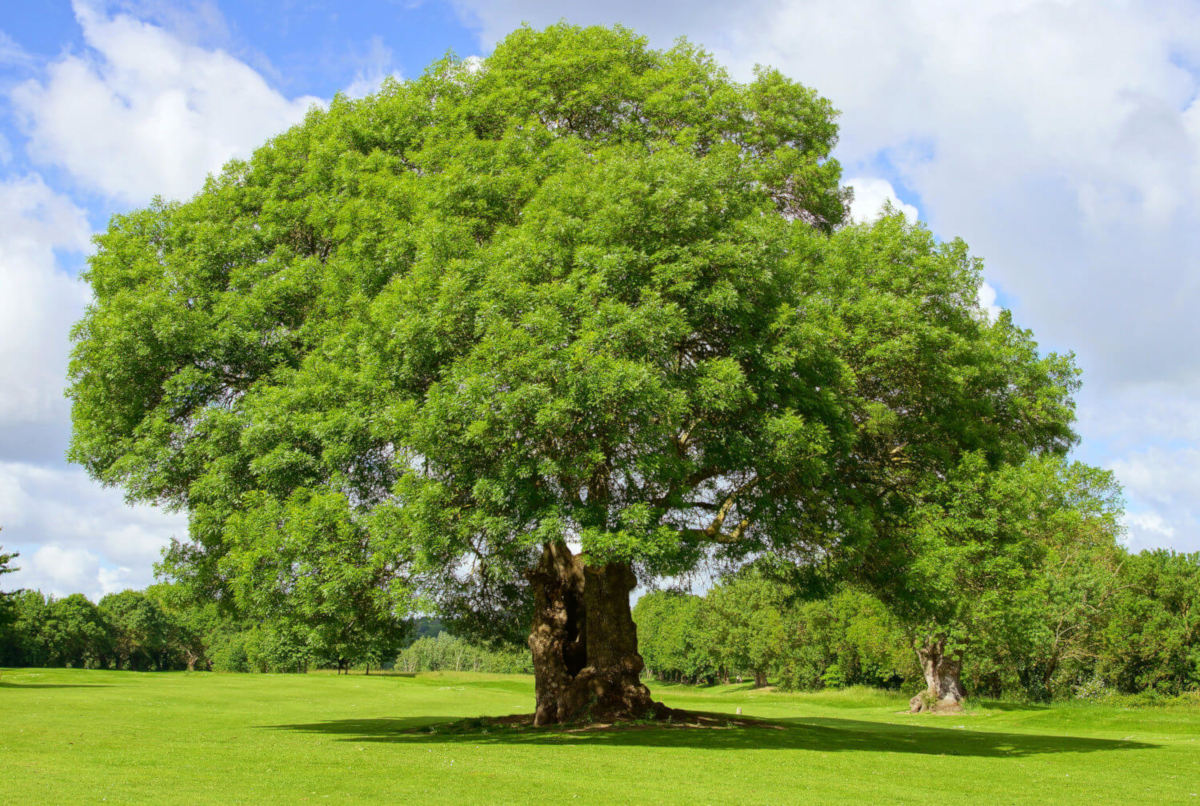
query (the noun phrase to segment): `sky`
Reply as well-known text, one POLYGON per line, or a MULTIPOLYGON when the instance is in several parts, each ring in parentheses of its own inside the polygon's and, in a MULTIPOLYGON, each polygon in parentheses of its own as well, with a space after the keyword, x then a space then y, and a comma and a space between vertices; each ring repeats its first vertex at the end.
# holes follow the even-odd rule
POLYGON ((841 112, 837 156, 856 195, 852 215, 866 221, 888 200, 944 238, 963 237, 985 262, 982 303, 1009 308, 1047 351, 1074 352, 1083 375, 1075 458, 1112 470, 1125 489, 1128 546, 1200 551, 1200 185, 1200 2, 816 0, 542 2, 506 0, 312 2, 288 0, 241 3, 206 0, 45 0, 4 5, 0 18, 0 544, 21 554, 9 585, 92 596, 149 584, 163 545, 186 532, 185 515, 125 504, 120 490, 103 488, 63 459, 70 433, 69 406, 63 394, 71 328, 89 301, 89 289, 77 277, 110 215, 145 205, 154 195, 184 200, 229 158, 242 157, 339 91, 362 97, 388 76, 411 79, 444 53, 486 56, 498 40, 521 23, 625 24, 664 48, 682 35, 710 50, 735 78, 748 79, 755 64, 769 64, 827 96, 841 112))

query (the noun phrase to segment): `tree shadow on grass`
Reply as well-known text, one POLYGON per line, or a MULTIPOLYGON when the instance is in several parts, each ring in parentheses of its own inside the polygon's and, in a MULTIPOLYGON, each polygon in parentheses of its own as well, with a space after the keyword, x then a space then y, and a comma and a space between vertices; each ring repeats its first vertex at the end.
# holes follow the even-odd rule
POLYGON ((972 705, 978 705, 982 710, 989 711, 1000 711, 1004 712, 1013 711, 1042 711, 1049 710, 1049 706, 1043 704, 990 700, 979 700, 973 702, 972 705))
POLYGON ((882 752, 934 755, 1011 758, 1046 754, 1151 749, 1159 745, 1137 742, 1080 737, 994 732, 833 718, 782 719, 750 726, 700 728, 659 724, 637 724, 600 729, 498 727, 484 719, 466 720, 431 716, 423 717, 334 720, 308 724, 263 726, 275 730, 286 730, 343 737, 341 741, 411 744, 460 744, 637 746, 731 750, 746 749, 882 752))
POLYGON ((55 689, 92 688, 113 687, 109 684, 49 684, 27 683, 12 683, 5 681, 0 681, 0 688, 13 689, 27 689, 32 690, 55 689))
POLYGON ((77 683, 73 684, 55 683, 43 683, 27 681, 19 682, 6 679, 0 676, 0 688, 38 690, 49 689, 91 688, 112 687, 112 684, 102 683, 77 683))

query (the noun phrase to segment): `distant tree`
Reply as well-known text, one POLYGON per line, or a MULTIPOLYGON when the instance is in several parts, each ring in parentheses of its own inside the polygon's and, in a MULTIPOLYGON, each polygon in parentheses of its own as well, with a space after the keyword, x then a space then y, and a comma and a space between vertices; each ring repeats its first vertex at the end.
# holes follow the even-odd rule
MULTIPOLYGON (((0 636, 4 636, 4 630, 16 617, 14 600, 19 591, 7 591, 0 590, 0 636)), ((0 545, 0 577, 6 574, 12 573, 20 569, 11 566, 11 562, 20 555, 16 553, 5 553, 0 545)))
POLYGON ((713 682, 719 673, 717 659, 704 628, 703 613, 704 601, 701 597, 676 591, 650 591, 640 597, 633 609, 632 616, 638 629, 639 651, 651 672, 657 679, 674 682, 713 682))
MULTIPOLYGON (((6 592, 0 589, 0 664, 12 663, 7 658, 17 655, 15 648, 18 638, 11 628, 17 618, 16 597, 19 591, 6 592)), ((5 553, 0 545, 0 576, 19 570, 11 566, 11 561, 17 557, 17 553, 5 553)))
POLYGON ((225 526, 231 549, 222 562, 238 603, 275 631, 275 638, 287 645, 305 646, 310 656, 333 664, 342 672, 357 664, 391 659, 402 646, 410 628, 407 610, 401 609, 410 592, 398 577, 397 558, 370 539, 364 524, 341 493, 300 491, 282 502, 268 495, 247 494, 245 509, 230 516, 225 526))
POLYGON ((1066 580, 1052 578, 1054 564, 1085 563, 1093 545, 1115 546, 1119 493, 1110 475, 1051 456, 993 469, 981 454, 970 454, 945 478, 926 491, 926 502, 915 511, 909 535, 913 558, 897 581, 893 603, 911 638, 926 680, 926 690, 913 699, 913 708, 954 709, 967 694, 962 681, 963 664, 971 648, 989 642, 1006 646, 1011 656, 1027 660, 1042 649, 1045 664, 1056 665, 1063 649, 1065 633, 1056 640, 1052 633, 1078 617, 1070 612, 1088 592, 1086 585, 1069 593, 1060 588, 1066 580))
POLYGON ((168 640, 174 655, 179 657, 188 671, 211 667, 211 655, 208 647, 219 640, 219 635, 232 629, 231 619, 222 616, 219 606, 215 601, 198 599, 182 584, 160 583, 149 587, 145 591, 146 596, 154 601, 165 615, 169 634, 168 640))
POLYGON ((782 687, 792 689, 815 689, 856 685, 895 688, 907 678, 914 667, 911 648, 897 619, 878 598, 863 590, 848 587, 837 590, 827 597, 795 603, 788 614, 788 640, 779 662, 782 687))
POLYGON ((49 621, 49 601, 38 591, 25 590, 17 593, 12 599, 13 617, 6 639, 0 646, 0 663, 11 666, 41 667, 50 665, 50 656, 46 632, 49 621))
POLYGON ((98 607, 112 630, 113 648, 117 667, 135 670, 164 670, 172 667, 177 658, 176 631, 169 615, 154 598, 141 591, 127 590, 117 593, 108 594, 99 601, 98 607))
POLYGON ((410 640, 415 640, 424 637, 435 637, 439 634, 447 631, 444 625, 439 618, 422 616, 412 620, 412 628, 410 632, 410 640))
POLYGON ((1118 690, 1128 692, 1152 691, 1163 695, 1200 689, 1200 553, 1182 554, 1159 548, 1130 556, 1121 568, 1119 589, 1111 604, 1109 617, 1103 632, 1102 658, 1098 670, 1101 676, 1111 681, 1118 690))
POLYGON ((259 624, 245 634, 246 642, 247 661, 253 670, 264 673, 268 672, 305 673, 314 661, 322 659, 315 655, 306 630, 296 624, 280 621, 281 622, 259 624))
POLYGON ((395 668, 405 672, 432 671, 466 671, 500 673, 531 673, 532 669, 527 651, 513 647, 504 648, 499 650, 475 644, 442 631, 436 637, 422 636, 407 647, 395 658, 395 668))
POLYGON ((983 624, 971 650, 972 674, 983 686, 990 682, 992 693, 1017 692, 1030 699, 1047 700, 1063 695, 1095 676, 1102 645, 1102 632, 1121 593, 1121 571, 1129 556, 1119 543, 1123 531, 1121 491, 1110 473, 1079 463, 1060 464, 1049 482, 1039 486, 1050 503, 1042 510, 1036 536, 1042 553, 1029 578, 1028 589, 1013 599, 1027 609, 1021 630, 995 629, 983 624))
POLYGON ((115 657, 114 629, 99 608, 83 595, 76 593, 63 598, 50 601, 47 610, 47 619, 43 633, 47 651, 49 665, 83 668, 108 668, 115 657))
POLYGON ((766 686, 768 674, 785 650, 788 637, 784 612, 787 593, 780 585, 753 571, 748 571, 723 581, 708 592, 704 599, 701 618, 710 647, 719 656, 726 680, 730 672, 737 674, 747 672, 752 675, 756 687, 766 686))

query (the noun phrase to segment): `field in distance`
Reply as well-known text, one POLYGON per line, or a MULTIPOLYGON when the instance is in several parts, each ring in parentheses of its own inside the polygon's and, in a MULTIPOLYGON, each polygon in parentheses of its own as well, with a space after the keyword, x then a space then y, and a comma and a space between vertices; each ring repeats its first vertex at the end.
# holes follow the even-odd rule
POLYGON ((410 676, 254 675, 22 669, 3 672, 0 682, 0 803, 216 803, 409 801, 423 803, 831 803, 1200 803, 1200 706, 1180 704, 1137 708, 1082 703, 1045 707, 982 703, 957 716, 909 716, 906 697, 861 689, 788 695, 736 686, 709 688, 651 685, 656 697, 676 708, 758 717, 772 724, 755 727, 648 727, 580 731, 515 729, 459 720, 532 711, 532 677, 441 673, 410 676))

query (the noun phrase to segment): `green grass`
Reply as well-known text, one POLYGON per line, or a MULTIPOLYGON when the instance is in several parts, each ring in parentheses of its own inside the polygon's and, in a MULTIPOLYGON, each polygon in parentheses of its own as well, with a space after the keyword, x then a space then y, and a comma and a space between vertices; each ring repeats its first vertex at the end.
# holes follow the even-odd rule
POLYGON ((527 712, 532 709, 532 680, 520 676, 429 674, 413 677, 316 674, 291 676, 36 670, 13 670, 0 677, 0 803, 263 803, 385 801, 419 803, 820 803, 1194 803, 1200 806, 1200 706, 1179 704, 1146 709, 1081 703, 1049 708, 983 703, 962 716, 908 716, 905 698, 864 689, 792 695, 733 686, 708 689, 654 685, 655 695, 673 707, 760 717, 777 727, 705 729, 653 728, 572 732, 442 726, 459 718, 527 712))

